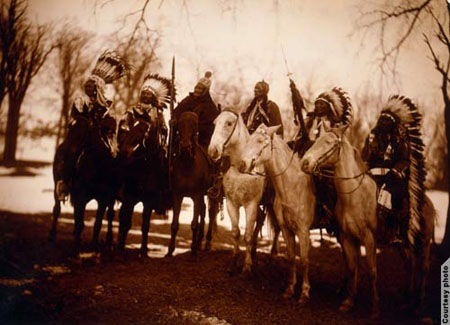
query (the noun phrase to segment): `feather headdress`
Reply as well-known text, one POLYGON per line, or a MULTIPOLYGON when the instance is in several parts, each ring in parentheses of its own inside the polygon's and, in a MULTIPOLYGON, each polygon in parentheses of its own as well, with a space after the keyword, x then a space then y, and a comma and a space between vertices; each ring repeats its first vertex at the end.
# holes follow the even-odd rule
POLYGON ((130 68, 128 64, 124 60, 114 52, 110 51, 105 51, 98 59, 94 68, 92 71, 92 75, 98 76, 100 78, 107 84, 111 83, 116 80, 124 76, 129 74, 130 68))
POLYGON ((424 228, 423 206, 425 199, 425 189, 426 168, 425 170, 424 146, 421 129, 422 116, 412 101, 406 97, 398 95, 392 95, 382 110, 381 114, 393 114, 407 131, 407 139, 409 148, 410 168, 408 184, 410 215, 408 231, 408 239, 412 246, 416 246, 421 243, 416 239, 421 239, 424 228))
MULTIPOLYGON (((157 74, 150 74, 145 77, 143 85, 141 90, 149 90, 155 95, 158 107, 162 108, 166 108, 168 103, 170 103, 171 97, 170 91, 171 89, 171 82, 169 79, 162 77, 157 74)), ((176 90, 174 88, 174 96, 173 100, 175 100, 176 90)))
POLYGON ((343 88, 338 87, 334 87, 331 91, 327 91, 322 93, 316 98, 315 102, 319 101, 323 101, 327 103, 330 107, 335 115, 341 118, 341 119, 344 124, 351 125, 353 121, 353 109, 350 98, 347 92, 342 89, 343 88))

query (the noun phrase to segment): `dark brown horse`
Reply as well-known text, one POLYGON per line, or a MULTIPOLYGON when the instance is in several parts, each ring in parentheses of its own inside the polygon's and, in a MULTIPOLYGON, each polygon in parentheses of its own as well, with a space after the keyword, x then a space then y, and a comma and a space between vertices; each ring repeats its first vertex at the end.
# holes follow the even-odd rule
POLYGON ((144 207, 142 215, 142 231, 141 252, 142 256, 146 256, 148 249, 148 235, 150 224, 150 218, 152 211, 157 209, 161 201, 161 190, 166 187, 167 166, 165 163, 165 152, 159 141, 160 131, 155 122, 148 123, 140 120, 124 135, 119 148, 118 164, 120 167, 120 184, 119 198, 122 203, 119 213, 119 220, 120 224, 118 241, 119 249, 124 249, 128 232, 131 227, 134 207, 137 203, 142 202, 144 207))
POLYGON ((84 216, 86 204, 94 198, 98 203, 93 235, 92 243, 97 246, 104 213, 107 207, 108 228, 107 239, 108 244, 112 244, 112 224, 114 217, 114 207, 117 185, 114 175, 114 158, 102 139, 99 125, 75 111, 74 119, 69 127, 66 139, 56 150, 53 166, 53 175, 55 183, 53 217, 52 226, 49 237, 51 241, 55 240, 57 223, 60 214, 62 197, 58 197, 57 182, 64 179, 71 184, 67 190, 74 209, 75 228, 74 229, 75 243, 78 250, 81 243, 81 236, 84 226, 84 216))
MULTIPOLYGON (((175 246, 175 241, 179 226, 179 217, 182 201, 184 197, 190 197, 194 203, 193 219, 191 224, 192 234, 192 240, 191 251, 192 255, 196 255, 198 249, 200 249, 204 234, 204 229, 206 208, 204 200, 207 190, 212 185, 213 175, 213 166, 209 159, 205 150, 198 143, 198 115, 192 112, 185 112, 178 118, 177 127, 179 140, 177 154, 173 161, 171 178, 172 176, 173 208, 173 219, 171 229, 171 239, 167 256, 172 256, 175 246)), ((215 223, 217 211, 217 203, 213 200, 209 200, 209 225, 206 239, 205 250, 209 250, 211 246, 212 232, 212 228, 215 223)))

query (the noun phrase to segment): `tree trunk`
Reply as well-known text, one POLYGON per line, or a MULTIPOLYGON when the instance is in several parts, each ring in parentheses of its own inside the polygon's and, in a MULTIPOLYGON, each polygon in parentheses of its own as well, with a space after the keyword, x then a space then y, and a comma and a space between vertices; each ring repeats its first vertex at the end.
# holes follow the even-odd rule
POLYGON ((10 98, 9 101, 8 113, 5 140, 5 144, 3 158, 5 165, 12 164, 16 161, 16 155, 17 143, 19 124, 20 113, 21 101, 14 100, 10 98))
MULTIPOLYGON (((447 209, 447 214, 445 232, 443 240, 441 244, 441 258, 445 261, 450 255, 450 203, 447 209)), ((444 114, 445 116, 446 134, 447 142, 447 146, 448 160, 450 165, 450 106, 450 101, 444 94, 445 108, 444 114)), ((450 202, 450 173, 448 173, 449 177, 449 185, 448 192, 449 204, 450 202)), ((449 168, 448 164, 446 168, 449 168)))

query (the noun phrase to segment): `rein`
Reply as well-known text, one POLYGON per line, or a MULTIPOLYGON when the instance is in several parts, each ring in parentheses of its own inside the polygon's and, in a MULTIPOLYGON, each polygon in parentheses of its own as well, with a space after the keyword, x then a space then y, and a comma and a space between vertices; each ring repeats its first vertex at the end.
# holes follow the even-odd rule
POLYGON ((221 112, 229 112, 235 115, 236 116, 236 120, 233 126, 233 128, 230 134, 224 143, 223 142, 222 148, 222 152, 224 152, 225 147, 229 142, 231 139, 232 135, 233 135, 238 123, 239 117, 239 115, 235 112, 231 110, 227 109, 225 109, 221 112))
POLYGON ((322 164, 329 158, 338 150, 338 156, 335 163, 339 160, 341 151, 342 143, 342 138, 338 137, 337 140, 333 146, 321 156, 318 159, 313 169, 312 175, 331 179, 344 180, 351 180, 361 178, 356 188, 348 192, 337 192, 343 194, 350 194, 356 191, 361 185, 364 179, 367 172, 364 171, 359 174, 353 176, 347 177, 336 176, 336 175, 329 173, 325 173, 319 169, 321 164, 322 164))
MULTIPOLYGON (((293 151, 290 159, 287 165, 286 166, 282 171, 272 175, 265 173, 260 173, 256 171, 250 172, 245 174, 247 174, 257 176, 259 176, 273 178, 277 177, 285 173, 289 168, 292 163, 293 159, 295 155, 295 152, 293 151)), ((256 157, 253 157, 251 162, 251 166, 254 166, 256 160, 261 156, 264 149, 269 145, 269 141, 266 142, 266 143, 255 156, 256 157)), ((273 139, 270 139, 271 149, 271 153, 273 157, 274 146, 273 145, 273 139)))

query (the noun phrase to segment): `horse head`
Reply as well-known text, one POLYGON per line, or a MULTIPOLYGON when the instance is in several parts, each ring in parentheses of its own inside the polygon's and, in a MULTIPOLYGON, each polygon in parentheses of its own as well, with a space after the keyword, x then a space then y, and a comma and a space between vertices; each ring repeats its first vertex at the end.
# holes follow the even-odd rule
POLYGON ((93 125, 92 121, 80 114, 75 116, 70 124, 69 123, 66 139, 66 144, 69 148, 69 152, 74 154, 82 150, 86 145, 88 143, 93 125))
POLYGON ((325 167, 333 167, 339 161, 342 144, 344 140, 344 134, 348 127, 347 125, 335 128, 332 128, 326 132, 322 133, 305 154, 301 162, 302 169, 305 173, 314 174, 318 173, 319 169, 325 167))
POLYGON ((242 160, 239 166, 239 171, 242 173, 250 173, 258 166, 263 164, 269 160, 272 156, 273 152, 273 138, 277 131, 281 126, 279 125, 271 127, 267 127, 265 124, 261 124, 249 138, 247 144, 247 149, 242 156, 242 160))
POLYGON ((231 108, 224 108, 214 122, 215 126, 214 131, 209 144, 208 151, 209 156, 215 161, 216 161, 225 156, 230 154, 227 148, 235 146, 238 142, 245 141, 248 139, 249 134, 241 116, 237 109, 231 108))
POLYGON ((177 121, 177 128, 179 139, 179 151, 181 156, 193 158, 195 153, 195 149, 198 141, 198 117, 196 113, 192 112, 185 112, 180 115, 177 121))
POLYGON ((119 152, 122 157, 129 158, 140 148, 145 147, 143 148, 148 148, 149 146, 148 142, 150 138, 150 134, 152 129, 152 124, 141 120, 138 120, 131 128, 128 132, 120 145, 119 152))

